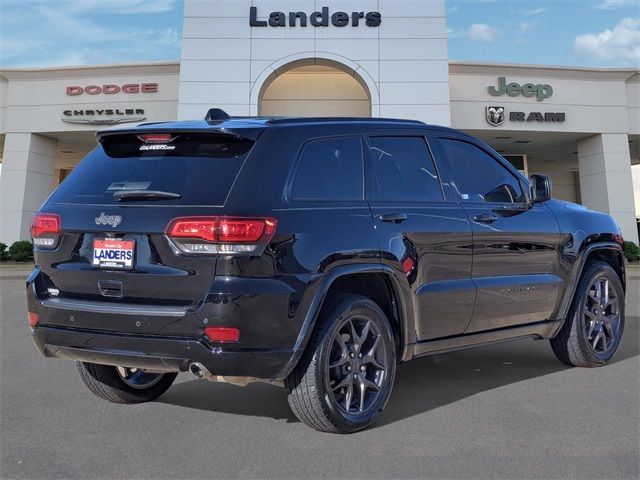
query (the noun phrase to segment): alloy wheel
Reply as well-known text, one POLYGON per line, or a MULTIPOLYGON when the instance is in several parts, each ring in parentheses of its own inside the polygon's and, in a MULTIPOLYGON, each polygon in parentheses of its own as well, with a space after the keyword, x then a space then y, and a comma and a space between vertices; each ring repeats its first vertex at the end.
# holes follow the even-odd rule
POLYGON ((334 400, 342 412, 351 415, 360 415, 366 413, 375 403, 379 395, 386 377, 388 357, 381 334, 377 325, 369 319, 364 317, 351 317, 342 324, 336 331, 332 340, 328 362, 329 389, 334 400))
POLYGON ((618 294, 613 283, 607 278, 600 277, 595 279, 587 292, 584 308, 584 330, 586 339, 593 351, 598 354, 603 354, 607 352, 614 346, 619 335, 621 317, 618 294))
POLYGON ((115 367, 118 374, 125 384, 136 389, 146 389, 158 383, 162 378, 164 374, 158 373, 149 373, 141 369, 122 367, 115 367))

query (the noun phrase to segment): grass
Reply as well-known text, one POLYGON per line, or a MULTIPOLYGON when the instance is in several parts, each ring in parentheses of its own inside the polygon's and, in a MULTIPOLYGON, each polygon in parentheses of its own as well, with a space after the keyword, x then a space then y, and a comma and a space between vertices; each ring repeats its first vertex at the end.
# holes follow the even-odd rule
POLYGON ((0 271, 23 270, 31 270, 34 268, 34 264, 30 262, 2 262, 0 265, 0 271))

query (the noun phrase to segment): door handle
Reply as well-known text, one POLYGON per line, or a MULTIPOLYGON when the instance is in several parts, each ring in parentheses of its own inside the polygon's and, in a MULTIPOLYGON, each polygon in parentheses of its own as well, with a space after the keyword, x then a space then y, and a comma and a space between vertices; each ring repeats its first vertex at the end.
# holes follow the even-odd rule
POLYGON ((388 214, 383 214, 379 215, 379 219, 384 222, 395 223, 400 223, 406 220, 407 220, 407 215, 402 213, 386 213, 388 214))
POLYGON ((473 221, 477 223, 488 224, 490 224, 496 221, 499 217, 495 215, 486 213, 482 213, 484 214, 480 214, 473 217, 473 221))

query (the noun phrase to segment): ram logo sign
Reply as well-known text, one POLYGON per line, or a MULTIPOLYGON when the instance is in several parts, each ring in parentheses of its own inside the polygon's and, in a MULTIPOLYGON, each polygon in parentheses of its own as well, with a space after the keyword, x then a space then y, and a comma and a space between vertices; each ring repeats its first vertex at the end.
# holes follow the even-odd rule
POLYGON ((493 126, 499 126, 504 122, 505 118, 505 112, 504 107, 496 106, 486 106, 486 119, 489 124, 493 126))

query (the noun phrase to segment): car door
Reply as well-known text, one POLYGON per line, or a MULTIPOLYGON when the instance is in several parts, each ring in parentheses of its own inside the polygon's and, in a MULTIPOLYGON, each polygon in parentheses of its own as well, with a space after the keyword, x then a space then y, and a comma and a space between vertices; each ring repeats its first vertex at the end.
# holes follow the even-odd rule
POLYGON ((547 320, 552 313, 562 281, 558 273, 559 259, 558 255, 559 231, 556 219, 545 204, 531 202, 527 191, 528 185, 507 162, 485 145, 467 136, 439 135, 435 143, 439 162, 448 173, 451 187, 469 217, 473 233, 473 262, 472 277, 477 289, 477 296, 471 321, 465 333, 477 332, 547 320))
POLYGON ((398 277, 405 277, 412 295, 416 329, 415 336, 418 341, 449 336, 462 333, 470 320, 475 296, 475 287, 471 279, 472 254, 471 249, 471 226, 464 211, 455 200, 446 197, 424 133, 367 134, 366 145, 369 176, 367 194, 381 251, 381 261, 398 270, 398 277))

